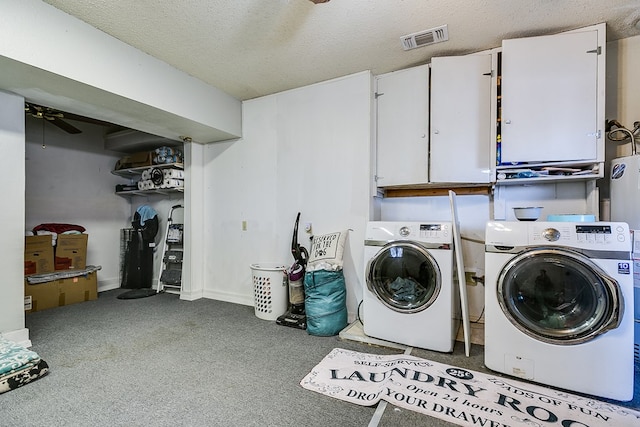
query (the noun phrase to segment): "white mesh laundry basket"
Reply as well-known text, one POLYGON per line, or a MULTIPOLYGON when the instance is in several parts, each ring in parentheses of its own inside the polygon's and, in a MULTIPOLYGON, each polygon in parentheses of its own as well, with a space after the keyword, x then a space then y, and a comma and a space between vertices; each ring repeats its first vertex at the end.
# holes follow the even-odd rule
POLYGON ((265 320, 275 320, 281 315, 285 313, 287 308, 287 287, 288 283, 287 276, 287 267, 281 264, 273 263, 260 263, 256 264, 251 264, 253 285, 254 287, 254 301, 255 315, 259 318, 265 320))

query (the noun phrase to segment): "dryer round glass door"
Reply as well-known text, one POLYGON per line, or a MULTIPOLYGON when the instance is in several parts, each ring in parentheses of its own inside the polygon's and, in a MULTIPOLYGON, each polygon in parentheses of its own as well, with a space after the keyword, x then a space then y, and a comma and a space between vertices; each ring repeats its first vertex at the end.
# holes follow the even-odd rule
POLYGON ((506 264, 498 278, 497 289, 497 298, 503 312, 512 324, 528 335, 542 341, 555 344, 576 344, 588 341, 598 335, 618 326, 622 317, 621 293, 618 283, 606 274, 589 259, 580 253, 560 248, 537 248, 522 252, 506 264))
POLYGON ((441 273, 437 262, 427 249, 417 243, 408 241, 396 241, 385 245, 380 250, 368 263, 366 280, 368 288, 384 305, 396 311, 406 313, 413 313, 421 311, 432 305, 440 292, 441 286, 441 273))

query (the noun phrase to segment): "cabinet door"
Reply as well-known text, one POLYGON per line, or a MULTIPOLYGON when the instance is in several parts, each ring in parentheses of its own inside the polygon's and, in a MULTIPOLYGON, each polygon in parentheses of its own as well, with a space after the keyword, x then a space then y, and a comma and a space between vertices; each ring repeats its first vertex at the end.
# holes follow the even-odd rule
POLYGON ((502 133, 501 156, 502 162, 529 162, 552 161, 596 160, 598 131, 597 110, 598 88, 598 35, 596 30, 548 36, 506 40, 502 43, 502 133))
POLYGON ((380 187, 396 185, 428 183, 428 145, 429 71, 429 65, 425 65, 382 75, 376 77, 376 117, 377 121, 376 144, 376 165, 377 185, 380 187))
POLYGON ((492 158, 491 117, 491 82, 492 60, 491 53, 467 56, 431 58, 431 99, 430 172, 430 181, 434 183, 456 182, 473 183, 487 183, 491 181, 491 170, 496 161, 492 158))

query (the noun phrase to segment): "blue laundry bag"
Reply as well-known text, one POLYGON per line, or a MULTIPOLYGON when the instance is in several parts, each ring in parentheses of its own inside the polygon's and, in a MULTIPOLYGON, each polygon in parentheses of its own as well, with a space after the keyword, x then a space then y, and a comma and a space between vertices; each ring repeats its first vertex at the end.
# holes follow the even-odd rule
POLYGON ((307 319, 307 331, 310 335, 321 336, 331 336, 336 335, 347 326, 346 289, 344 275, 342 270, 333 271, 323 270, 317 270, 315 271, 307 271, 304 278, 305 298, 305 311, 307 319))

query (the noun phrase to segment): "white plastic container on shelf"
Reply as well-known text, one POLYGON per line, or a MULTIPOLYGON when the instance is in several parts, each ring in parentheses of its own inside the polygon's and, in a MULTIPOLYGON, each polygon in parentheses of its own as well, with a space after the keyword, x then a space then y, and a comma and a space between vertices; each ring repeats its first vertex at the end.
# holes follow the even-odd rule
POLYGON ((287 268, 284 264, 273 263, 259 263, 250 265, 252 272, 252 278, 254 289, 254 302, 255 314, 259 319, 275 321, 278 317, 286 312, 288 301, 288 287, 287 268))

